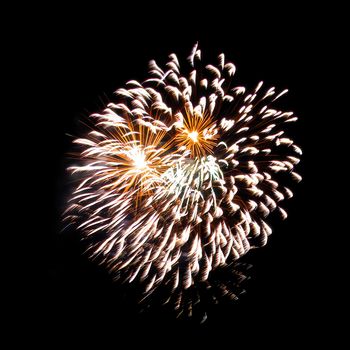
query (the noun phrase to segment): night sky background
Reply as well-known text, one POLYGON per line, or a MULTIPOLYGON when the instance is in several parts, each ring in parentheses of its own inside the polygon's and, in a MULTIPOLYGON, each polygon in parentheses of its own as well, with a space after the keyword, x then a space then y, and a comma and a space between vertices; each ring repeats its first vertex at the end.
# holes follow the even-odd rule
POLYGON ((266 346, 274 344, 279 346, 309 344, 328 336, 323 319, 330 300, 325 289, 332 281, 330 269, 322 244, 326 238, 327 215, 314 209, 322 199, 315 184, 316 169, 321 156, 316 149, 318 139, 325 135, 317 128, 325 119, 320 103, 328 98, 323 87, 329 73, 325 67, 335 44, 332 35, 328 30, 328 22, 335 19, 324 9, 314 8, 309 10, 285 4, 279 8, 252 10, 253 4, 242 10, 235 6, 214 3, 189 9, 189 5, 158 5, 149 2, 145 11, 132 4, 121 7, 90 7, 88 13, 80 9, 50 7, 38 10, 35 17, 29 16, 22 30, 23 44, 20 51, 27 56, 26 66, 29 73, 24 90, 32 96, 27 109, 34 120, 35 135, 31 142, 35 150, 35 157, 29 161, 34 180, 28 210, 35 212, 31 230, 31 243, 36 246, 32 254, 34 265, 21 286, 29 290, 21 299, 24 309, 14 325, 33 326, 30 336, 45 343, 47 337, 47 345, 59 343, 66 344, 73 339, 81 345, 100 340, 98 348, 124 348, 126 340, 131 347, 155 345, 167 348, 171 345, 210 348, 211 343, 233 349, 240 344, 266 346), (288 95, 281 100, 280 107, 295 111, 300 120, 290 129, 289 135, 302 147, 304 154, 297 170, 303 177, 303 182, 293 185, 295 196, 284 205, 290 217, 285 221, 270 219, 273 232, 266 247, 247 254, 242 261, 252 265, 245 287, 246 293, 236 302, 211 308, 206 323, 174 320, 169 314, 156 310, 145 315, 139 314, 133 303, 120 297, 120 291, 106 272, 83 256, 78 234, 70 230, 62 232, 61 216, 72 185, 65 169, 71 163, 66 154, 71 150, 72 135, 79 135, 82 129, 81 121, 93 112, 101 111, 108 101, 113 100, 113 92, 131 79, 142 81, 147 77, 149 59, 155 59, 161 64, 165 64, 168 54, 175 52, 181 60, 186 59, 197 40, 200 46, 204 63, 212 63, 222 51, 236 66, 236 84, 252 88, 262 79, 266 86, 276 86, 277 90, 289 89, 288 95))

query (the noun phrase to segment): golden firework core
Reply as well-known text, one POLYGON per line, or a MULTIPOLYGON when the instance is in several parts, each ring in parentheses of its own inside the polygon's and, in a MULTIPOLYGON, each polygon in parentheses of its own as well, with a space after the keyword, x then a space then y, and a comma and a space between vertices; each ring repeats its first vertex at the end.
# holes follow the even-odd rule
POLYGON ((194 143, 198 142, 198 135, 199 135, 197 131, 193 131, 188 133, 188 136, 194 143))
POLYGON ((136 166, 134 167, 140 170, 145 169, 147 167, 147 163, 145 159, 145 155, 142 153, 140 153, 136 155, 133 161, 133 165, 136 166))
POLYGON ((183 128, 177 135, 177 141, 180 146, 185 146, 191 153, 192 158, 198 157, 205 156, 212 153, 212 150, 216 143, 217 138, 218 138, 216 126, 214 123, 209 123, 207 120, 204 124, 201 119, 197 129, 189 128, 183 128))

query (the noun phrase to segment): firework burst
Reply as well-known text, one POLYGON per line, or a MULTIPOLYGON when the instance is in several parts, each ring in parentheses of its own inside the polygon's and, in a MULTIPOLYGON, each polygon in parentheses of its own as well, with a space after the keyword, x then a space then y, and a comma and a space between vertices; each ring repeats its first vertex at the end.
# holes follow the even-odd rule
POLYGON ((154 61, 150 61, 150 78, 144 82, 128 81, 126 88, 116 90, 117 102, 109 104, 102 114, 92 114, 93 130, 84 137, 74 141, 81 149, 77 165, 69 168, 81 181, 72 195, 66 218, 77 225, 89 242, 88 251, 118 277, 129 282, 137 281, 143 285, 146 293, 152 293, 159 285, 166 285, 172 293, 187 289, 197 282, 206 281, 215 268, 224 267, 240 258, 252 248, 265 245, 272 231, 265 220, 272 211, 278 210, 284 220, 287 215, 279 202, 292 196, 291 190, 281 185, 289 176, 300 182, 301 176, 294 172, 294 167, 299 161, 300 149, 283 131, 284 124, 298 120, 293 113, 273 109, 272 104, 288 90, 276 93, 274 88, 264 89, 262 81, 251 91, 231 85, 236 66, 226 61, 223 54, 219 55, 217 65, 201 66, 201 52, 196 44, 189 58, 189 75, 182 75, 176 54, 171 54, 164 70, 154 61))

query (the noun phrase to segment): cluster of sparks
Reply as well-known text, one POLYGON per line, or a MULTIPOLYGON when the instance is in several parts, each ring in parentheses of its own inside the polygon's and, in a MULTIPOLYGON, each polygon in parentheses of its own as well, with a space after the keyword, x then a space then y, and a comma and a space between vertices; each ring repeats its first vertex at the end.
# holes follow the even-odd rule
POLYGON ((81 148, 77 165, 70 168, 80 181, 70 201, 66 218, 76 223, 90 241, 88 251, 117 276, 128 282, 136 281, 142 284, 146 293, 152 293, 159 285, 167 285, 172 293, 187 289, 197 282, 206 281, 214 269, 227 266, 248 252, 251 248, 265 245, 272 231, 265 219, 273 210, 279 211, 283 219, 288 215, 279 203, 292 195, 291 189, 279 184, 285 175, 300 182, 301 178, 293 169, 299 161, 300 148, 285 135, 284 124, 296 121, 294 114, 272 108, 272 103, 287 92, 276 93, 274 88, 264 89, 262 81, 251 91, 231 85, 236 66, 226 61, 223 54, 219 55, 217 65, 201 66, 201 52, 196 44, 189 58, 189 73, 186 77, 181 74, 179 62, 175 54, 171 54, 164 70, 154 61, 150 61, 150 78, 144 82, 129 81, 124 88, 117 90, 117 103, 110 103, 102 114, 92 114, 93 128, 86 137, 74 140, 81 148))

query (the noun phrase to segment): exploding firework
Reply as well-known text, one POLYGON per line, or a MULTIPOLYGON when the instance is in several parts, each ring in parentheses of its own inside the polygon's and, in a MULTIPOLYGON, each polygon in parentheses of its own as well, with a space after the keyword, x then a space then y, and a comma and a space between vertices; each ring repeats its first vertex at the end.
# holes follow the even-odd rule
POLYGON ((288 90, 276 93, 274 88, 264 89, 262 81, 251 91, 232 85, 235 68, 234 64, 225 61, 224 54, 219 55, 217 65, 201 66, 201 52, 196 44, 189 57, 188 75, 182 75, 177 55, 171 54, 164 70, 154 61, 150 61, 150 78, 142 83, 132 80, 123 88, 116 91, 116 103, 110 103, 102 114, 92 114, 93 128, 85 137, 73 141, 81 147, 77 164, 69 169, 81 180, 73 193, 67 213, 67 219, 74 222, 88 240, 88 253, 124 281, 141 283, 146 293, 151 293, 159 286, 166 285, 172 294, 187 289, 196 283, 206 281, 213 270, 229 265, 248 252, 251 248, 265 245, 272 231, 265 220, 272 211, 279 211, 283 219, 288 215, 279 203, 292 195, 291 190, 283 185, 290 177, 300 182, 301 178, 293 169, 299 161, 300 149, 285 133, 283 126, 298 119, 293 113, 274 109, 272 104, 288 90))

